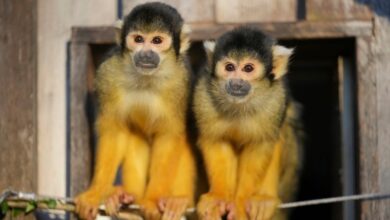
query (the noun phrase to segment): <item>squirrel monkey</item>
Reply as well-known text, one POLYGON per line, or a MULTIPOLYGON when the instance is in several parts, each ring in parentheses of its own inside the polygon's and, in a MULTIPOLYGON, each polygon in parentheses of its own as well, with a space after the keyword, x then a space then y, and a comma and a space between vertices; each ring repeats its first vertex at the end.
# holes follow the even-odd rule
POLYGON ((186 52, 189 46, 189 37, 181 16, 174 7, 161 3, 155 2, 138 5, 125 18, 120 38, 120 50, 99 66, 96 81, 96 89, 100 106, 96 125, 98 136, 98 149, 94 175, 91 185, 88 190, 77 197, 76 202, 76 210, 80 217, 86 219, 91 219, 96 216, 98 205, 112 196, 119 195, 123 199, 108 204, 107 211, 113 216, 121 202, 140 204, 145 219, 180 219, 187 207, 193 205, 194 189, 196 170, 193 154, 187 141, 185 120, 188 104, 189 82, 190 74, 186 59, 186 52), (122 165, 122 187, 114 187, 113 183, 117 170, 122 165))
MULTIPOLYGON (((240 27, 226 33, 217 40, 214 50, 210 55, 210 65, 204 72, 195 88, 194 101, 194 110, 199 133, 198 143, 203 156, 210 186, 209 191, 202 195, 197 206, 198 215, 202 219, 219 219, 226 214, 228 219, 249 219, 253 220, 276 219, 286 219, 286 214, 276 209, 281 202, 287 202, 291 200, 296 188, 298 175, 300 138, 300 126, 297 105, 288 95, 283 81, 283 77, 287 71, 288 62, 293 50, 277 45, 274 40, 257 29, 249 27, 240 27)), ((214 47, 209 43, 206 47, 214 47)))

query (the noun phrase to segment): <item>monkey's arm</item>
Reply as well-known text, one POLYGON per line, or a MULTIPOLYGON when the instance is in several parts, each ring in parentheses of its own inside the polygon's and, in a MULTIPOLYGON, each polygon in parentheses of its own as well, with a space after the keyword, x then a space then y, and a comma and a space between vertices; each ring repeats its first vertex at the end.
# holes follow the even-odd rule
POLYGON ((193 204, 195 177, 196 171, 194 159, 190 147, 187 142, 184 131, 182 134, 162 134, 156 135, 152 148, 150 168, 150 179, 146 191, 145 197, 142 205, 145 207, 147 219, 154 219, 159 218, 159 209, 164 212, 162 219, 180 219, 187 207, 193 204))
POLYGON ((133 202, 138 203, 142 199, 146 186, 148 170, 150 148, 146 140, 142 137, 134 133, 129 130, 128 135, 129 143, 127 147, 122 165, 122 186, 117 188, 106 200, 105 204, 107 213, 111 216, 117 216, 119 208, 123 205, 128 205, 133 202))
MULTIPOLYGON (((280 162, 282 142, 278 141, 274 146, 267 150, 269 152, 264 151, 260 154, 255 151, 244 151, 240 159, 239 172, 239 180, 236 197, 237 214, 242 216, 245 212, 244 210, 247 210, 250 219, 270 219, 273 215, 280 201, 278 193, 279 178, 280 172, 280 162)), ((268 146, 258 146, 257 149, 261 149, 261 147, 270 147, 268 146)))
POLYGON ((202 195, 197 207, 199 215, 203 219, 220 219, 222 215, 226 212, 226 207, 232 198, 235 190, 236 184, 237 158, 231 145, 222 141, 213 142, 205 141, 201 141, 200 143, 203 156, 210 186, 210 191, 206 194, 202 195))
POLYGON ((100 115, 97 122, 97 128, 99 136, 98 147, 97 160, 96 160, 94 176, 91 184, 87 191, 79 195, 76 199, 76 210, 82 219, 90 219, 97 215, 97 206, 110 194, 114 191, 113 183, 118 167, 122 160, 125 154, 126 146, 128 143, 128 136, 123 128, 116 122, 114 118, 100 115))

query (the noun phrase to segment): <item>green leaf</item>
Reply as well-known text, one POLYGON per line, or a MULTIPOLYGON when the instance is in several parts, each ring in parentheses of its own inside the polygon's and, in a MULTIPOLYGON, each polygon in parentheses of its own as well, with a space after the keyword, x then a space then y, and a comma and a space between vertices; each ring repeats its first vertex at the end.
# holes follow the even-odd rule
POLYGON ((37 205, 36 202, 32 201, 28 202, 28 203, 25 209, 25 213, 28 213, 36 209, 37 205))
POLYGON ((13 208, 12 211, 12 217, 16 217, 23 213, 24 211, 24 209, 20 208, 13 208))
POLYGON ((47 204, 47 205, 49 209, 53 209, 56 208, 57 204, 56 200, 52 199, 49 199, 44 202, 47 204))
POLYGON ((9 209, 9 207, 7 201, 3 201, 0 206, 1 206, 1 212, 4 214, 6 214, 9 209))

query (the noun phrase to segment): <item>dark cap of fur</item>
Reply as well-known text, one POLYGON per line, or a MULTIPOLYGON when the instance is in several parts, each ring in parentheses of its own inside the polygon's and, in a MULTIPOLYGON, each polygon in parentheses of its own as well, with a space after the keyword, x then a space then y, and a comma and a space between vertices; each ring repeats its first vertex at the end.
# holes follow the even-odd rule
POLYGON ((150 2, 152 3, 147 3, 136 6, 125 18, 122 32, 121 37, 121 47, 123 52, 126 47, 125 42, 127 34, 131 31, 136 30, 141 30, 147 26, 152 26, 157 28, 162 31, 166 31, 172 35, 173 41, 173 45, 176 55, 178 55, 180 50, 180 34, 183 23, 183 19, 176 9, 166 4, 159 2, 150 2))
POLYGON ((222 35, 217 41, 215 48, 215 52, 213 58, 213 62, 212 67, 213 71, 217 62, 222 58, 228 55, 230 51, 235 51, 247 53, 247 52, 256 54, 257 58, 265 65, 266 74, 270 74, 272 70, 272 46, 276 43, 275 40, 258 29, 253 27, 245 26, 236 28, 222 35))

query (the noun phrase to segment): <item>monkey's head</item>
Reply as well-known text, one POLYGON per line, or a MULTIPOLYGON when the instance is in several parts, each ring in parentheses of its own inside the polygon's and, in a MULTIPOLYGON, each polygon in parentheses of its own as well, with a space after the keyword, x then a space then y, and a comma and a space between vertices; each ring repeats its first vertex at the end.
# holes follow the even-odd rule
POLYGON ((226 97, 230 102, 238 104, 246 102, 253 99, 259 100, 271 93, 274 87, 282 86, 278 83, 287 71, 288 60, 293 50, 277 45, 276 41, 259 30, 251 27, 240 27, 224 34, 217 41, 211 58, 211 76, 210 81, 214 91, 218 93, 218 96, 226 97))
POLYGON ((176 9, 166 4, 157 2, 153 2, 136 6, 125 18, 120 38, 120 44, 123 55, 130 60, 130 61, 139 73, 149 75, 154 73, 161 65, 167 57, 175 57, 176 59, 189 48, 189 40, 187 31, 183 29, 183 19, 176 9))

